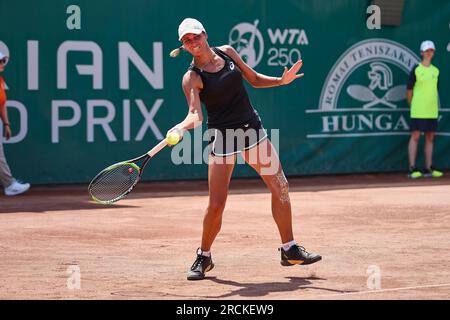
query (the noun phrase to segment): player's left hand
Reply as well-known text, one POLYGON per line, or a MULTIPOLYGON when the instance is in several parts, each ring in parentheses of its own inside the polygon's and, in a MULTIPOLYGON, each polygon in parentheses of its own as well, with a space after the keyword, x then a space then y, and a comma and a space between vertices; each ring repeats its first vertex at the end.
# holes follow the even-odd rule
POLYGON ((298 74, 297 74, 302 66, 303 63, 302 60, 298 60, 289 70, 285 65, 283 74, 281 78, 281 83, 282 85, 286 85, 290 83, 296 79, 304 76, 304 73, 298 74))

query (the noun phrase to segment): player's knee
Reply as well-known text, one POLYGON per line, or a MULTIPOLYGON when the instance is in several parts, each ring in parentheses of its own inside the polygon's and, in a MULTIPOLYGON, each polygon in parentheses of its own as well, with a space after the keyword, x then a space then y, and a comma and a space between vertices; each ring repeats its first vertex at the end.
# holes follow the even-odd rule
POLYGON ((276 185, 276 192, 281 195, 289 193, 289 184, 287 180, 285 178, 283 181, 279 181, 276 185))
POLYGON ((411 135, 411 140, 412 140, 417 143, 419 142, 420 138, 420 132, 413 132, 411 135))
POLYGON ((209 214, 216 215, 221 215, 225 207, 226 200, 224 199, 217 199, 213 200, 210 200, 207 210, 208 215, 209 214))
POLYGON ((431 143, 434 141, 434 135, 432 134, 426 134, 425 136, 426 142, 431 143))
POLYGON ((271 189, 272 194, 278 198, 285 200, 288 199, 289 195, 289 184, 283 172, 281 170, 280 172, 276 174, 272 180, 272 184, 271 189))

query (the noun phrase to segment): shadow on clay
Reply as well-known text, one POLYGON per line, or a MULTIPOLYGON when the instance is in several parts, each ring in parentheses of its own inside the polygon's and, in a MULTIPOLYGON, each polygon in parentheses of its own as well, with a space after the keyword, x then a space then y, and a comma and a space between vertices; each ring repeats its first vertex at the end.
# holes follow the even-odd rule
POLYGON ((222 295, 211 297, 209 298, 224 298, 236 296, 251 297, 259 297, 267 295, 270 293, 279 292, 289 292, 299 290, 310 289, 341 293, 351 292, 353 291, 338 290, 314 285, 315 281, 325 280, 327 279, 316 277, 286 277, 290 282, 277 282, 255 283, 242 283, 230 280, 219 279, 216 277, 208 277, 204 279, 220 284, 238 287, 238 289, 233 290, 230 292, 222 295))

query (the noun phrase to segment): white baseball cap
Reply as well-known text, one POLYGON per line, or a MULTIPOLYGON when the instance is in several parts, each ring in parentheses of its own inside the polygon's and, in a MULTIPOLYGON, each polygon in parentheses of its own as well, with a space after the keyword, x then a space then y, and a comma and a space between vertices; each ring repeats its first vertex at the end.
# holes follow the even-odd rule
POLYGON ((195 34, 199 34, 203 32, 206 32, 201 22, 195 19, 191 18, 186 18, 181 22, 179 26, 178 31, 179 40, 181 41, 182 37, 187 34, 190 33, 195 34))
POLYGON ((420 47, 420 51, 423 52, 429 49, 431 49, 435 50, 435 46, 433 42, 429 40, 427 40, 422 42, 420 47))

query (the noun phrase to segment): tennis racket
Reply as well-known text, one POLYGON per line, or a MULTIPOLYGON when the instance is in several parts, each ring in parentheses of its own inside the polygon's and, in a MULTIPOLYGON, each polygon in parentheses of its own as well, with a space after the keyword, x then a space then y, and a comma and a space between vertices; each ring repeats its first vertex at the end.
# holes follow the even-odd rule
POLYGON ((136 158, 116 163, 104 169, 93 178, 88 187, 89 193, 92 199, 97 202, 103 204, 111 204, 123 198, 130 193, 139 181, 145 167, 150 159, 154 156, 168 144, 167 140, 165 139, 160 142, 148 152, 136 158))

